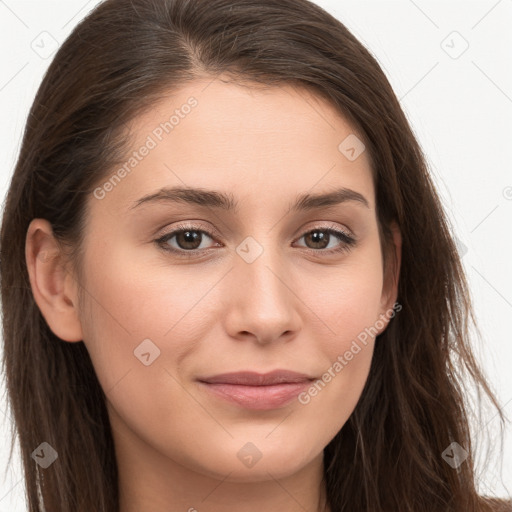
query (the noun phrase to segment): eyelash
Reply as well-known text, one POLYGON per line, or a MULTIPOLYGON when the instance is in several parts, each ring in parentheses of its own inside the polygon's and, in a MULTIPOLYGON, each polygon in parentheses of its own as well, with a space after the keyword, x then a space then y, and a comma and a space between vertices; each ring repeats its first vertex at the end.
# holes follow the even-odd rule
MULTIPOLYGON (((172 231, 155 240, 159 247, 166 252, 185 258, 189 258, 198 257, 198 252, 207 251, 210 249, 194 249, 188 250, 171 248, 166 243, 177 235, 188 231, 206 234, 209 238, 214 239, 214 234, 191 224, 180 224, 172 231)), ((336 237, 343 243, 336 248, 327 250, 321 249, 314 249, 303 247, 308 251, 316 253, 323 253, 327 255, 331 255, 349 252, 356 244, 356 239, 344 231, 333 227, 316 227, 302 234, 298 240, 309 234, 316 232, 320 232, 327 233, 336 237)))

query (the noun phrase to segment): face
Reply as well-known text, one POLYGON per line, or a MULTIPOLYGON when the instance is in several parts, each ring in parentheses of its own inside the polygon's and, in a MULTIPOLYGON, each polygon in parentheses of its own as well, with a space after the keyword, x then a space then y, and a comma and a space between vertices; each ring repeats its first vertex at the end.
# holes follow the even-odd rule
POLYGON ((132 123, 133 147, 125 162, 113 170, 89 199, 82 286, 85 290, 76 339, 83 339, 107 399, 107 405, 120 457, 152 457, 157 465, 175 464, 201 474, 243 482, 286 477, 322 459, 322 451, 348 419, 358 402, 369 371, 376 333, 385 329, 396 296, 385 285, 370 161, 359 134, 329 104, 307 92, 287 85, 264 90, 225 82, 197 81, 170 95, 132 123), (300 374, 273 374, 277 381, 242 380, 248 375, 221 377, 225 373, 250 372, 265 374, 278 370, 300 374), (205 196, 178 188, 215 192, 205 196), (328 193, 331 200, 313 200, 328 193))

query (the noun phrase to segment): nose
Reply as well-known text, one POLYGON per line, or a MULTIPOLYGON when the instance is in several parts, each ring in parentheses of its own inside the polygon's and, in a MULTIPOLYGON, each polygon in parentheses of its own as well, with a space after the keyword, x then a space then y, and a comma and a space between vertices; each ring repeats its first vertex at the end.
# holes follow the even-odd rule
POLYGON ((265 248, 260 256, 250 263, 236 253, 234 259, 234 267, 230 273, 229 282, 225 283, 225 292, 228 296, 226 303, 227 310, 222 313, 227 333, 233 338, 241 340, 253 340, 263 345, 278 341, 290 340, 297 335, 300 329, 301 321, 298 309, 301 302, 293 288, 293 280, 291 273, 277 253, 265 248))

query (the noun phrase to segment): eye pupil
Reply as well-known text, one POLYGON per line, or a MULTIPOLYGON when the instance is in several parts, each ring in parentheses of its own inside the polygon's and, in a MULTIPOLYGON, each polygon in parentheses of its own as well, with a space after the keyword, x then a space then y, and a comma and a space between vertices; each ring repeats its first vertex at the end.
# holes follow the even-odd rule
POLYGON ((176 240, 180 248, 187 249, 195 249, 200 246, 200 241, 201 235, 196 231, 184 231, 176 235, 176 240), (184 241, 184 247, 183 245, 182 238, 184 241), (192 247, 188 246, 192 243, 192 247), (196 242, 199 240, 199 243, 196 242))
POLYGON ((317 244, 320 243, 320 247, 312 247, 316 249, 321 248, 319 249, 325 248, 328 244, 329 234, 327 234, 321 231, 314 231, 305 236, 306 241, 310 236, 313 240, 313 244, 317 244))

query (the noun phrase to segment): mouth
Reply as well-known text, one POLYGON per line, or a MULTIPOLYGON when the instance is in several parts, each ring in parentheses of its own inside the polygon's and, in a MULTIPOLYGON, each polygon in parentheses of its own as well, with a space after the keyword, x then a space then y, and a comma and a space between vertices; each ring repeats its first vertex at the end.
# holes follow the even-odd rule
POLYGON ((197 379, 204 389, 217 398, 228 401, 246 409, 259 410, 269 410, 283 407, 299 395, 315 378, 308 375, 287 370, 277 370, 263 374, 247 371, 228 373, 197 379))

